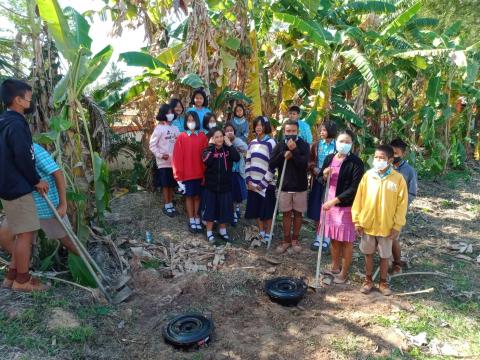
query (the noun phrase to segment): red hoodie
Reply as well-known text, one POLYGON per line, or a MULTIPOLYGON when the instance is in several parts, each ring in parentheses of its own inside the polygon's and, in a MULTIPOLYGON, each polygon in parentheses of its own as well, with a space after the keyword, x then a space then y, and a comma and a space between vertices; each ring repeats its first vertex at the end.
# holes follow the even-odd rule
POLYGON ((197 134, 192 133, 190 136, 187 132, 183 132, 178 137, 175 143, 173 153, 173 160, 172 165, 175 179, 178 181, 185 181, 197 179, 203 179, 204 175, 204 164, 202 160, 202 152, 208 145, 207 137, 202 131, 197 134))

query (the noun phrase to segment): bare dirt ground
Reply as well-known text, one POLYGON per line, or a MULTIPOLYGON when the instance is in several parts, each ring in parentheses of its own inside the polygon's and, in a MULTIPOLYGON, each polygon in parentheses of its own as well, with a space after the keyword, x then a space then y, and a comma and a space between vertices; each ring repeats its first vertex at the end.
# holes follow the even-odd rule
MULTIPOLYGON (((113 213, 108 219, 116 237, 128 239, 121 247, 128 253, 128 246, 143 247, 155 257, 141 262, 136 258, 131 261, 135 276, 132 284, 136 292, 130 300, 116 307, 97 304, 83 291, 60 285, 47 295, 34 296, 13 294, 6 290, 0 290, 0 351, 8 358, 165 359, 400 359, 480 358, 480 264, 476 262, 480 253, 480 168, 472 166, 468 172, 451 173, 448 177, 421 181, 419 195, 413 204, 402 239, 403 252, 408 265, 404 272, 441 272, 447 276, 427 275, 402 276, 392 279, 392 286, 397 295, 387 298, 376 292, 366 296, 358 292, 362 281, 363 259, 356 245, 350 280, 344 285, 325 285, 317 292, 310 289, 298 307, 283 307, 270 301, 263 291, 264 280, 278 276, 296 276, 311 281, 315 270, 316 254, 307 248, 314 235, 312 224, 306 223, 302 232, 303 251, 297 255, 289 254, 279 257, 282 263, 275 265, 265 260, 265 248, 250 249, 244 233, 250 224, 243 222, 231 232, 236 241, 224 250, 219 266, 178 266, 172 275, 170 259, 157 255, 149 245, 144 243, 145 231, 152 231, 155 242, 173 248, 179 244, 190 244, 184 254, 212 250, 205 242, 204 235, 189 235, 184 217, 168 218, 161 212, 160 195, 143 192, 124 195, 112 202, 113 213), (165 344, 162 338, 162 328, 168 320, 179 314, 194 311, 212 317, 215 324, 214 336, 208 347, 182 351, 165 344), (60 307, 75 317, 83 330, 45 329, 52 317, 58 317, 60 307), (422 290, 430 292, 402 296, 398 294, 422 290), (13 326, 27 334, 14 336, 13 326), (33 329, 24 324, 31 320, 38 325, 33 329)), ((328 265, 331 257, 323 256, 323 264, 328 265)), ((277 232, 274 243, 281 238, 277 232)))

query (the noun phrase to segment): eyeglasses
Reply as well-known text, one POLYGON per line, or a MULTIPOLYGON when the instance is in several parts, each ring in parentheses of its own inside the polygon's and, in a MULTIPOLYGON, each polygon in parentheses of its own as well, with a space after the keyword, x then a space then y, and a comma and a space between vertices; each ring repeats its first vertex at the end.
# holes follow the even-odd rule
POLYGON ((32 102, 33 99, 32 98, 28 99, 24 97, 22 97, 23 99, 29 102, 32 102))

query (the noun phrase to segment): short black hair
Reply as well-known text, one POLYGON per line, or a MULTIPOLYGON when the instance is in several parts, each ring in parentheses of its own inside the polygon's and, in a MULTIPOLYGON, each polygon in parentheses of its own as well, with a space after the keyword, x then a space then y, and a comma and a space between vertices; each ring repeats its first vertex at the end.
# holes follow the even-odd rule
POLYGON ((394 152, 392 146, 384 144, 382 145, 378 145, 375 150, 378 151, 384 152, 388 159, 393 158, 394 156, 394 152))
POLYGON ((167 120, 166 116, 171 109, 172 109, 170 105, 168 104, 162 104, 159 108, 156 118, 157 121, 167 121, 167 120))
POLYGON ((349 136, 352 140, 352 143, 355 139, 355 136, 353 132, 349 129, 344 129, 339 132, 338 133, 336 137, 338 138, 341 135, 345 135, 345 134, 349 136))
POLYGON ((297 121, 294 121, 289 119, 285 121, 284 121, 283 125, 284 129, 287 125, 293 125, 297 127, 298 130, 299 126, 299 125, 297 121))
POLYGON ((14 99, 19 96, 24 97, 27 91, 32 91, 32 87, 30 85, 23 81, 15 79, 6 79, 0 86, 0 96, 1 100, 6 107, 12 105, 14 99))
POLYGON ((335 122, 333 121, 326 121, 321 124, 321 127, 325 127, 327 134, 327 138, 333 139, 337 137, 337 126, 335 122))
POLYGON ((169 104, 173 111, 177 105, 180 104, 182 107, 182 113, 184 112, 184 108, 183 104, 180 99, 176 98, 172 98, 169 103, 169 104))
POLYGON ((398 148, 404 152, 407 150, 408 146, 402 139, 398 138, 396 138, 390 142, 390 146, 395 147, 393 148, 398 148))
POLYGON ((217 118, 215 114, 211 112, 209 112, 204 115, 204 117, 202 123, 203 128, 208 130, 209 129, 208 125, 212 117, 215 118, 215 122, 217 123, 217 118))
POLYGON ((218 130, 219 131, 225 136, 225 132, 224 131, 221 127, 217 127, 217 126, 208 131, 207 136, 208 140, 210 140, 218 130))
POLYGON ((267 134, 271 134, 272 130, 271 124, 270 123, 267 117, 261 116, 259 116, 255 118, 253 122, 253 130, 255 133, 255 129, 259 122, 260 122, 263 128, 264 133, 267 134))
POLYGON ((299 106, 294 105, 292 106, 287 110, 290 112, 298 112, 296 113, 300 114, 301 110, 299 106))
POLYGON ((196 126, 195 130, 200 130, 200 122, 198 114, 194 111, 188 111, 185 116, 184 126, 184 130, 190 130, 187 125, 188 119, 191 115, 194 119, 196 124, 196 126))
POLYGON ((236 104, 234 110, 233 115, 236 116, 236 112, 237 108, 241 108, 243 111, 243 116, 245 116, 245 108, 243 104, 236 104))
POLYGON ((197 88, 199 89, 195 89, 192 95, 191 100, 191 106, 194 106, 194 99, 197 94, 199 94, 203 96, 204 100, 203 105, 201 106, 206 107, 208 106, 208 98, 206 94, 206 93, 203 88, 197 88))
POLYGON ((223 128, 225 131, 227 127, 231 127, 233 129, 235 136, 236 134, 236 129, 232 122, 228 121, 230 122, 226 122, 223 128))

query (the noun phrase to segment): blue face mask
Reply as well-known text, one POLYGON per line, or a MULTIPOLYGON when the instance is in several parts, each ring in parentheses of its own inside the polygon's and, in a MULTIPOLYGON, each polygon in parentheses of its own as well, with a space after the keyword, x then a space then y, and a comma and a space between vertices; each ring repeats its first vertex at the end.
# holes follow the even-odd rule
POLYGON ((351 151, 352 145, 352 144, 345 143, 341 143, 337 142, 336 145, 336 150, 341 154, 346 155, 351 151))

